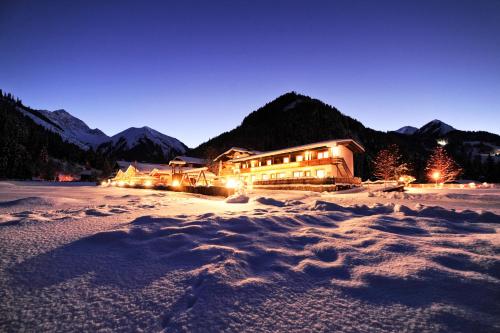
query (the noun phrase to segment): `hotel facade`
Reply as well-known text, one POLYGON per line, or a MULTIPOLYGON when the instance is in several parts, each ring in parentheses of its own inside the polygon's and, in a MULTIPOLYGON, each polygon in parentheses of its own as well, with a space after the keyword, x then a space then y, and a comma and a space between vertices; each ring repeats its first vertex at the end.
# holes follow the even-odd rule
POLYGON ((114 178, 107 182, 121 186, 144 186, 148 187, 163 186, 180 186, 205 187, 214 186, 232 188, 248 188, 253 187, 283 189, 301 189, 327 191, 335 190, 360 185, 361 180, 354 175, 354 154, 364 152, 364 148, 358 143, 351 139, 325 141, 282 149, 264 152, 234 147, 216 157, 211 164, 209 161, 183 156, 177 157, 170 162, 168 166, 139 163, 134 163, 125 170, 124 166, 129 162, 120 161, 120 169, 114 178))
POLYGON ((216 162, 219 161, 219 175, 222 181, 234 178, 246 185, 264 185, 299 184, 356 184, 361 180, 354 176, 354 154, 364 152, 364 148, 351 138, 342 140, 331 140, 266 152, 258 152, 236 148, 231 149, 217 157, 216 162))

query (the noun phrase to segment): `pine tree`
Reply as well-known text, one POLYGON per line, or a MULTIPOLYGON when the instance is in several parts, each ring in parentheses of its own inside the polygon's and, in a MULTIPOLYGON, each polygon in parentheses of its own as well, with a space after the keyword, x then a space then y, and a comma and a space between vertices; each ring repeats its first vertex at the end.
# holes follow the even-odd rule
POLYGON ((391 144, 388 148, 380 150, 375 157, 373 161, 373 172, 374 176, 380 179, 385 180, 397 180, 402 175, 406 173, 409 169, 407 163, 403 162, 403 158, 399 151, 399 147, 395 144, 391 144))
POLYGON ((443 183, 455 181, 460 174, 461 174, 462 170, 450 156, 443 147, 439 146, 435 148, 435 149, 427 162, 426 170, 428 179, 432 181, 443 183))

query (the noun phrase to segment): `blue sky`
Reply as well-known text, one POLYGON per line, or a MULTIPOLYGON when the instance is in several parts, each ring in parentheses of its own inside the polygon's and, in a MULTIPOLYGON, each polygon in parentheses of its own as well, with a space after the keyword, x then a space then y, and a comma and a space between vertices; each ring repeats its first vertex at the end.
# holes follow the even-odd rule
POLYGON ((238 125, 247 114, 287 91, 295 91, 320 99, 375 129, 390 130, 406 125, 420 126, 436 117, 459 129, 500 131, 500 1, 158 1, 7 1, 2 2, 0 13, 0 88, 20 97, 30 107, 52 110, 62 108, 111 136, 131 126, 149 126, 179 139, 192 147, 238 125))

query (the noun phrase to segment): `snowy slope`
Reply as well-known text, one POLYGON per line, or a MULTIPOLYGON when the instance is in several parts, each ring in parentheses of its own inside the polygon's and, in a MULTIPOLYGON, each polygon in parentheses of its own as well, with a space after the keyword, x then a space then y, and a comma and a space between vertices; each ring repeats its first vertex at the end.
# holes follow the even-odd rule
POLYGON ((147 144, 148 141, 160 146, 165 156, 169 155, 171 151, 174 151, 181 154, 185 153, 187 151, 187 147, 179 140, 161 133, 149 127, 145 126, 140 128, 132 127, 125 130, 111 137, 111 141, 114 151, 118 149, 123 150, 131 149, 140 144, 147 144))
POLYGON ((435 119, 421 127, 418 131, 421 134, 440 135, 444 135, 456 129, 453 127, 439 120, 435 119))
POLYGON ((57 110, 52 112, 48 111, 45 111, 46 116, 51 120, 63 128, 66 134, 75 138, 81 142, 85 144, 95 148, 100 144, 109 140, 109 137, 100 130, 96 128, 97 129, 92 129, 87 126, 85 122, 73 116, 65 110, 57 110))
POLYGON ((95 148, 102 143, 109 140, 108 136, 98 129, 91 129, 81 120, 73 116, 64 110, 49 111, 43 110, 31 111, 22 107, 18 107, 18 110, 25 115, 29 117, 36 123, 51 131, 60 135, 64 141, 75 144, 81 148, 87 150, 91 148, 95 148))
POLYGON ((412 135, 418 131, 418 128, 411 126, 405 126, 395 131, 395 132, 406 135, 412 135))

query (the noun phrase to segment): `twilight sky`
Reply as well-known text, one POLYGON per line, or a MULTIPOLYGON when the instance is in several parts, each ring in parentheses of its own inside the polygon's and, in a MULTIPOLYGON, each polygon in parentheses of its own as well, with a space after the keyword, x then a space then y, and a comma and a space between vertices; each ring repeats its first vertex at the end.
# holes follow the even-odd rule
POLYGON ((238 125, 247 114, 282 94, 293 90, 322 100, 375 129, 392 130, 405 125, 421 126, 436 117, 459 129, 484 130, 500 134, 500 0, 445 1, 241 1, 112 1, 108 0, 82 1, 3 0, 0 6, 0 88, 21 98, 24 103, 34 108, 51 110, 63 108, 83 120, 92 128, 97 127, 110 136, 131 126, 139 127, 146 125, 177 138, 192 147, 238 125))

